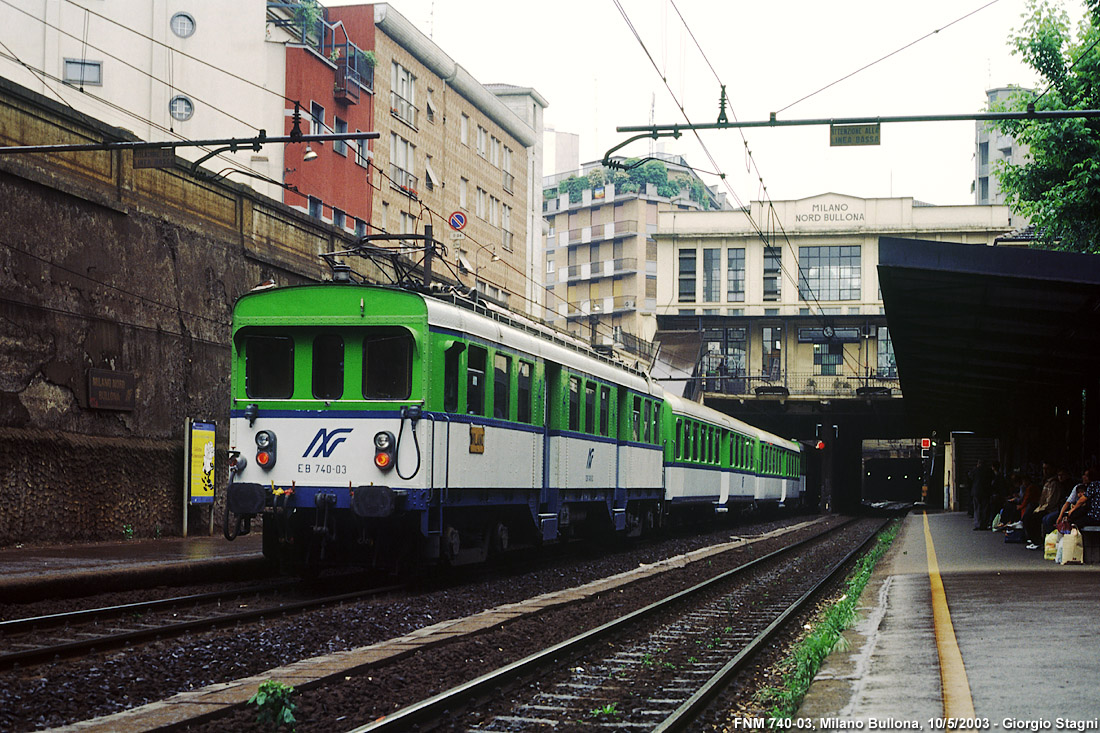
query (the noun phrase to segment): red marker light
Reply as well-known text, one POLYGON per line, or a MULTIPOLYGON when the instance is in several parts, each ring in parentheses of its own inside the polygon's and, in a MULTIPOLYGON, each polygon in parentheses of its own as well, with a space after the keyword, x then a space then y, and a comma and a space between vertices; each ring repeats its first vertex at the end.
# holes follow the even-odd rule
POLYGON ((391 461, 391 455, 387 452, 378 452, 375 456, 375 462, 377 467, 381 469, 386 469, 390 467, 391 461))
POLYGON ((262 451, 257 453, 256 457, 256 461, 261 467, 265 467, 269 465, 271 461, 271 456, 267 451, 262 451))
POLYGON ((823 440, 818 440, 815 446, 816 450, 824 450, 825 446, 825 444, 823 440))

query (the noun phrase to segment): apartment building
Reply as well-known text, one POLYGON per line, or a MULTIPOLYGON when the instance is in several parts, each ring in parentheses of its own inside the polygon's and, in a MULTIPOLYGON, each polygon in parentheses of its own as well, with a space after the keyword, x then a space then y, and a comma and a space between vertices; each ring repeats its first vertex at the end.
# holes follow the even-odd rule
MULTIPOLYGON (((996 125, 979 121, 975 126, 975 178, 973 186, 976 205, 1006 204, 1006 198, 996 174, 997 165, 1003 161, 1015 165, 1019 165, 1026 161, 1029 151, 1028 146, 1017 143, 1012 137, 1002 134, 996 125)), ((993 111, 998 105, 1014 95, 1030 91, 1020 87, 1010 86, 986 90, 988 110, 993 111)), ((1018 216, 1013 222, 1015 226, 1022 226, 1023 222, 1018 216)))
MULTIPOLYGON (((292 38, 282 29, 265 24, 264 1, 226 3, 213 0, 148 0, 132 3, 108 2, 87 3, 10 0, 5 11, 5 52, 0 53, 0 76, 64 104, 102 122, 131 131, 139 139, 153 141, 251 138, 263 130, 278 136, 283 128, 285 61, 284 45, 292 38)), ((250 185, 273 198, 282 198, 283 145, 268 145, 260 149, 223 150, 201 164, 205 170, 250 185)), ((195 162, 215 148, 179 148, 176 155, 195 162)), ((87 142, 75 139, 38 142, 87 142)))
POLYGON ((723 200, 705 185, 680 155, 656 154, 651 161, 631 171, 609 171, 596 162, 584 165, 580 175, 571 170, 544 179, 543 215, 547 225, 544 252, 546 293, 544 317, 560 327, 599 345, 616 345, 645 356, 651 351, 649 341, 656 330, 658 295, 658 269, 657 248, 658 214, 663 211, 711 211, 723 205, 723 200))
POLYGON ((747 211, 671 211, 659 213, 656 235, 659 338, 676 351, 668 354, 687 394, 721 406, 749 398, 818 404, 845 398, 900 398, 898 377, 877 275, 879 235, 990 246, 1011 229, 1009 208, 1002 206, 930 206, 908 197, 869 199, 829 193, 800 200, 752 203, 747 211))
MULTIPOLYGON (((519 311, 525 311, 527 287, 528 178, 531 162, 528 152, 542 136, 495 95, 388 4, 331 8, 329 18, 350 25, 369 14, 375 27, 372 48, 376 57, 375 88, 375 127, 382 135, 373 148, 374 196, 372 227, 391 233, 422 232, 425 224, 433 223, 436 236, 448 246, 448 260, 463 282, 519 311), (456 211, 466 223, 457 229, 448 225, 456 211)), ((531 89, 531 102, 543 108, 546 102, 531 89)), ((532 121, 541 125, 541 110, 532 121)))

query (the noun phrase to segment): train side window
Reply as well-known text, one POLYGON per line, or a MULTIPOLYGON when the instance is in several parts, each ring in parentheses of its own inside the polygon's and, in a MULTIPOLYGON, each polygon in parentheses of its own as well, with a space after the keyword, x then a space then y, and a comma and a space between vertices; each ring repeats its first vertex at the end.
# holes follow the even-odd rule
POLYGON ((532 377, 533 365, 529 362, 521 360, 518 366, 517 405, 517 419, 522 423, 532 423, 532 377))
POLYGON ((289 337, 259 336, 248 336, 245 342, 246 382, 246 393, 249 397, 259 399, 270 399, 289 398, 293 396, 294 341, 289 337))
POLYGON ((652 402, 649 400, 645 400, 644 405, 644 414, 643 419, 644 431, 643 442, 650 443, 652 438, 652 402))
POLYGON ((585 420, 584 431, 590 434, 596 434, 596 401, 597 387, 595 383, 590 381, 586 381, 585 386, 585 420))
POLYGON ((611 392, 610 387, 601 384, 599 396, 599 406, 600 416, 599 420, 600 430, 600 435, 607 437, 610 436, 610 400, 611 392))
POLYGON ((692 423, 693 440, 692 453, 692 459, 698 462, 700 455, 700 425, 697 423, 692 423))
POLYGON ((580 427, 580 382, 578 377, 569 377, 568 384, 568 430, 579 431, 580 427))
POLYGON ((455 413, 459 411, 460 358, 465 345, 461 343, 456 343, 444 351, 444 397, 443 408, 445 412, 455 413))
POLYGON ((469 346, 467 373, 467 414, 476 415, 484 415, 485 411, 487 350, 481 347, 469 346))
POLYGON ((638 442, 640 439, 641 402, 641 397, 635 396, 632 402, 631 424, 632 438, 633 442, 638 442))
POLYGON ((654 444, 660 444, 660 424, 659 415, 661 403, 657 402, 654 405, 652 417, 653 422, 652 435, 654 444))
POLYGON ((505 420, 510 419, 511 371, 511 357, 497 352, 494 356, 494 417, 505 420))
POLYGON ((676 419, 675 423, 674 444, 674 457, 678 460, 683 458, 683 423, 681 419, 676 419))
POLYGON ((314 398, 325 400, 336 400, 342 397, 344 385, 344 341, 342 337, 334 334, 320 334, 313 340, 312 367, 312 390, 314 398))
POLYGON ((399 327, 370 328, 365 332, 363 346, 363 397, 368 398, 393 399, 406 399, 411 395, 413 344, 412 335, 406 330, 399 327))

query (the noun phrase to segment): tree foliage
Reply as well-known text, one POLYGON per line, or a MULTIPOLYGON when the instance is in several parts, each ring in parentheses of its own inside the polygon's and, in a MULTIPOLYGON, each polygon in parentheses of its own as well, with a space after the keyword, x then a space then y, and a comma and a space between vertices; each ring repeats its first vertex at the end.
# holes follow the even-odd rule
MULTIPOLYGON (((997 173, 1003 190, 1009 195, 1013 210, 1029 217, 1039 246, 1077 252, 1100 252, 1100 120, 1077 118, 1058 121, 1001 121, 1000 130, 1030 148, 1030 160, 1017 166, 1001 161, 997 173)), ((1074 38, 1066 11, 1046 0, 1030 0, 1023 25, 1009 41, 1015 53, 1041 76, 1036 93, 1020 92, 1006 102, 1004 109, 1024 111, 1031 102, 1037 111, 1100 109, 1100 0, 1087 0, 1088 11, 1074 38)))

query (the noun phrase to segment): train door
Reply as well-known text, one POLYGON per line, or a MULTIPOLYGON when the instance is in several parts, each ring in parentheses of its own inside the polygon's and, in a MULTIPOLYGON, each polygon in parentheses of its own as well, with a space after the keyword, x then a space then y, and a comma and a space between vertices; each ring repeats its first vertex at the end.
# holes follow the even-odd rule
POLYGON ((539 502, 539 522, 543 541, 555 540, 558 535, 559 496, 557 488, 558 443, 560 439, 555 440, 554 433, 563 423, 562 406, 563 402, 562 387, 563 374, 561 364, 547 361, 545 365, 545 377, 543 415, 542 485, 539 502))

